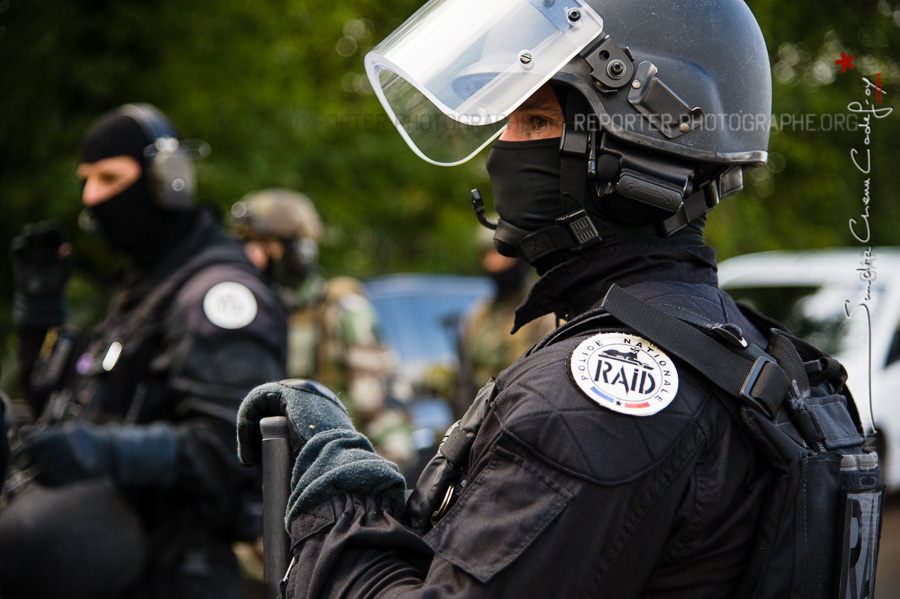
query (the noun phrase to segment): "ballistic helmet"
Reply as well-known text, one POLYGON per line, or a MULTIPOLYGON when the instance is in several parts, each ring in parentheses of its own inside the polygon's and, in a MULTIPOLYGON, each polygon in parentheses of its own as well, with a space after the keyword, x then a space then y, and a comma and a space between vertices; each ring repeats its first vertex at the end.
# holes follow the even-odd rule
POLYGON ((465 162, 502 134, 506 116, 548 82, 559 99, 566 121, 559 149, 561 164, 560 203, 566 205, 553 229, 523 242, 534 231, 500 226, 494 240, 512 243, 530 262, 558 249, 577 249, 616 234, 618 225, 651 227, 655 235, 668 236, 702 217, 723 197, 742 188, 742 172, 766 163, 771 109, 771 79, 767 50, 759 26, 743 0, 449 0, 431 0, 366 56, 367 73, 377 96, 408 145, 427 162, 448 166, 465 162))
MULTIPOLYGON (((80 225, 87 231, 101 233, 112 246, 129 254, 142 268, 148 268, 181 239, 195 217, 196 209, 194 202, 195 174, 192 151, 180 141, 172 124, 165 115, 150 104, 126 104, 101 116, 92 124, 82 140, 79 162, 89 164, 120 156, 132 157, 141 167, 140 177, 128 187, 99 203, 87 207, 81 212, 80 225)), ((204 155, 204 147, 198 147, 199 154, 204 155)))
POLYGON ((280 241, 285 245, 284 267, 292 274, 304 276, 316 262, 318 254, 318 244, 322 234, 322 222, 312 202, 308 196, 293 190, 280 188, 271 188, 249 193, 231 207, 232 226, 236 235, 244 241, 272 239, 280 241))

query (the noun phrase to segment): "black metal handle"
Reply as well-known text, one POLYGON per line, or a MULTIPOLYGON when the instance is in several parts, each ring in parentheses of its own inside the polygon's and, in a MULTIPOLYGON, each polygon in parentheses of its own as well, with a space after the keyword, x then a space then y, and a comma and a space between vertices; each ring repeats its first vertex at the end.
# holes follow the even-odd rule
POLYGON ((290 477, 293 462, 288 430, 289 424, 285 416, 261 418, 260 427, 262 435, 262 469, 264 565, 264 589, 266 599, 277 599, 281 596, 280 583, 288 567, 290 559, 290 539, 285 529, 284 520, 290 492, 290 477))

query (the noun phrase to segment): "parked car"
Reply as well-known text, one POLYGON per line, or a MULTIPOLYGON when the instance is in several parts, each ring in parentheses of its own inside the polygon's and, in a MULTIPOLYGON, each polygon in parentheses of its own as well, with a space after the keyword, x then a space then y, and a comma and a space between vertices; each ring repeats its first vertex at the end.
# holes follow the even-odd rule
POLYGON ((370 300, 379 316, 386 340, 398 354, 397 396, 407 403, 408 410, 417 428, 414 441, 418 448, 425 450, 433 445, 435 435, 442 435, 453 422, 449 396, 459 362, 457 349, 459 321, 475 304, 493 294, 495 284, 487 277, 432 274, 396 274, 372 278, 364 282, 370 300))
POLYGON ((724 261, 719 266, 720 286, 737 299, 784 323, 793 333, 813 343, 843 362, 849 374, 848 385, 853 393, 865 428, 879 450, 885 483, 890 490, 900 490, 900 326, 900 248, 876 247, 872 248, 847 248, 794 252, 779 251, 744 255, 724 261))

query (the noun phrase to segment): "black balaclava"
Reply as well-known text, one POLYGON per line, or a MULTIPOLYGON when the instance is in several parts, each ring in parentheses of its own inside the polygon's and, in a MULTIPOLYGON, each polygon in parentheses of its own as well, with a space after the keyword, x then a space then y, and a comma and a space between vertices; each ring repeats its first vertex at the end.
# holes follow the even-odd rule
MULTIPOLYGON (((494 207, 502 220, 528 232, 533 232, 552 225, 556 219, 577 208, 571 200, 569 206, 564 206, 561 193, 560 137, 520 142, 497 141, 491 146, 486 163, 493 190, 494 207)), ((604 210, 602 201, 593 193, 589 193, 584 208, 593 221, 619 233, 613 243, 646 242, 683 246, 702 246, 706 216, 696 219, 669 237, 661 237, 655 234, 651 223, 624 222, 604 210)), ((541 259, 535 266, 542 272, 573 255, 568 251, 560 251, 541 259)), ((553 86, 561 105, 566 106, 567 91, 560 86, 553 86)), ((618 196, 604 196, 605 202, 618 196)), ((627 203, 635 200, 620 198, 627 203)), ((617 170, 609 176, 618 175, 617 170)))
POLYGON ((560 176, 560 138, 552 138, 517 142, 497 141, 491 145, 486 163, 492 186, 495 210, 503 220, 524 230, 535 231, 550 224, 559 216, 560 176))
POLYGON ((272 279, 287 287, 295 287, 303 283, 310 274, 316 270, 317 264, 318 249, 317 244, 310 239, 279 239, 285 249, 281 258, 276 261, 269 257, 267 273, 272 279))
POLYGON ((159 206, 153 197, 147 169, 148 161, 144 149, 155 141, 148 139, 138 123, 130 117, 114 111, 99 118, 90 128, 82 141, 80 163, 93 163, 103 159, 118 156, 129 156, 135 159, 141 167, 141 175, 135 183, 115 196, 88 209, 99 230, 112 246, 130 255, 139 267, 146 268, 155 264, 188 228, 193 217, 193 211, 168 210, 159 206))

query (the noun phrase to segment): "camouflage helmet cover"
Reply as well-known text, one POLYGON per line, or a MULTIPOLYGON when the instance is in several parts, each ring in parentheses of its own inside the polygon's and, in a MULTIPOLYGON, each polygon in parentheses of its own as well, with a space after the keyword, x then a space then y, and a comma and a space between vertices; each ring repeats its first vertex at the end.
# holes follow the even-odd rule
POLYGON ((281 188, 271 188, 249 193, 231 207, 232 224, 236 234, 243 239, 251 239, 274 238, 284 240, 308 239, 318 243, 322 234, 322 222, 311 200, 304 194, 293 190, 281 188))

